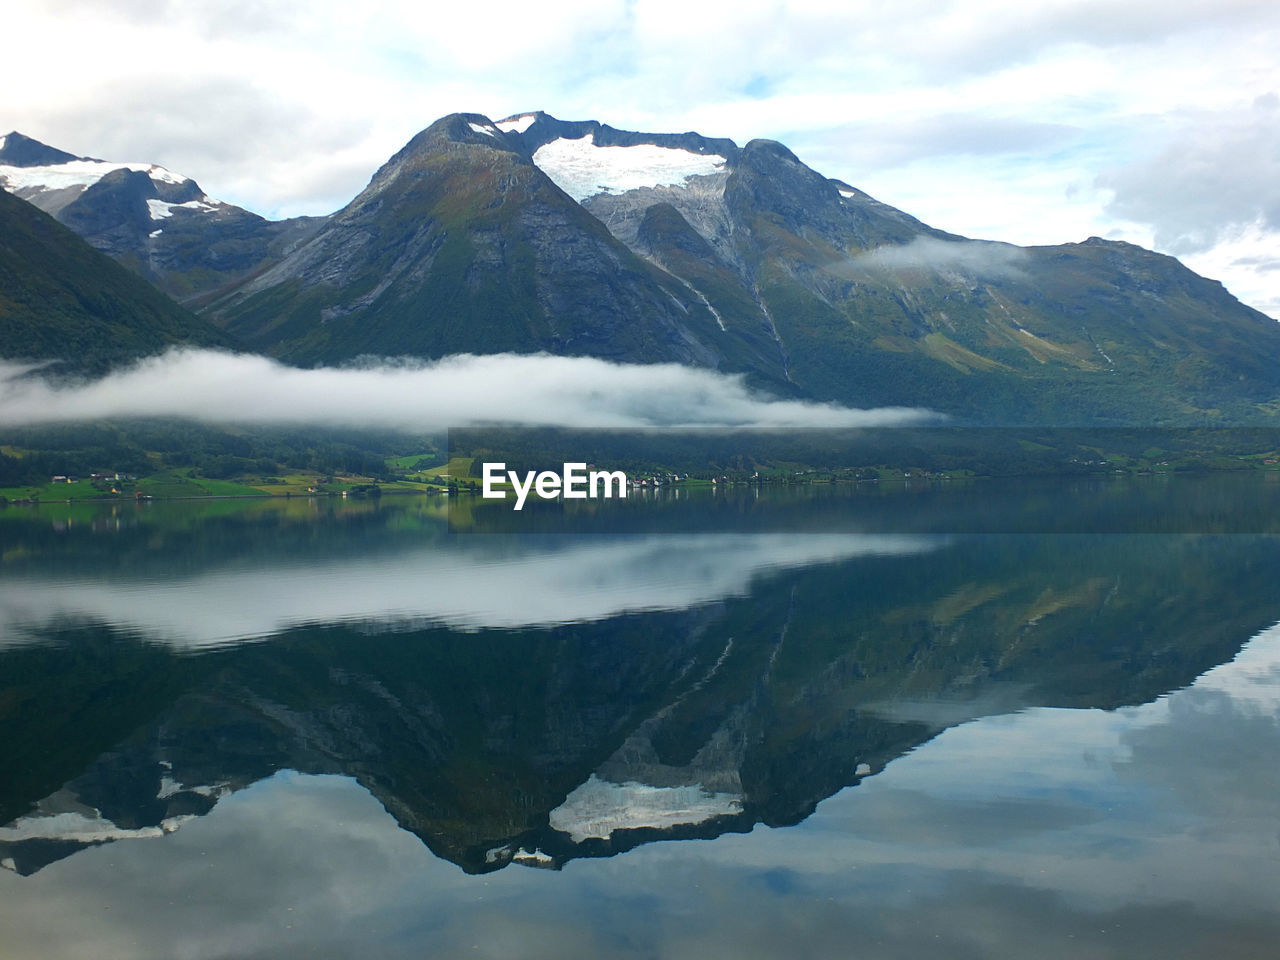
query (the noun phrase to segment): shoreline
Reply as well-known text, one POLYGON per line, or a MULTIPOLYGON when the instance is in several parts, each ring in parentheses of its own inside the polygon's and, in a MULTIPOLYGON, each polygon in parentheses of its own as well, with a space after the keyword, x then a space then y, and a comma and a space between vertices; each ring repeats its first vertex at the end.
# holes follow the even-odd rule
MULTIPOLYGON (((1237 470, 1215 469, 1171 471, 1119 471, 1082 474, 1070 473, 1044 473, 1000 475, 979 475, 958 477, 941 475, 870 478, 835 478, 820 480, 749 480, 712 482, 704 480, 678 481, 657 486, 632 487, 634 493, 642 490, 645 494, 664 490, 697 489, 715 490, 730 487, 901 485, 921 484, 966 483, 974 481, 1055 479, 1108 480, 1214 476, 1253 473, 1280 477, 1280 468, 1246 468, 1237 470)), ((74 503, 112 505, 194 501, 339 499, 375 501, 388 496, 452 496, 448 488, 416 489, 381 489, 377 495, 362 494, 348 497, 341 492, 292 493, 214 494, 185 496, 95 497, 0 499, 0 508, 74 503)), ((476 492, 463 489, 456 493, 476 492)))

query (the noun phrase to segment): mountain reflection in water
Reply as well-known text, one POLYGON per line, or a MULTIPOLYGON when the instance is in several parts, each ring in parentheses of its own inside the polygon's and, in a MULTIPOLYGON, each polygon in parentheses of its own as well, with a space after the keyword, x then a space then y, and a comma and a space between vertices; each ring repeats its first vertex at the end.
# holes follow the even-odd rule
MULTIPOLYGON (((313 802, 361 806, 337 784, 356 782, 407 832, 470 875, 518 865, 554 868, 625 852, 642 876, 675 854, 635 850, 650 841, 721 837, 736 872, 752 865, 775 898, 815 883, 851 897, 859 882, 832 881, 828 857, 844 844, 866 871, 972 870, 969 847, 999 847, 998 864, 947 902, 954 911, 1058 856, 1043 837, 1084 835, 1111 851, 1153 842, 1144 811, 1220 810, 1215 784, 1230 783, 1234 801, 1274 845, 1278 822, 1258 783, 1277 774, 1238 767, 1237 746, 1276 752, 1280 643, 1267 629, 1280 618, 1280 541, 1268 536, 1118 535, 673 534, 629 537, 447 536, 435 506, 409 500, 381 505, 260 505, 218 515, 170 504, 105 526, 102 517, 7 516, 0 597, 0 729, 6 748, 0 779, 0 861, 29 884, 98 847, 172 849, 178 863, 215 812, 281 808, 286 821, 313 802), (1240 728, 1239 744, 1224 745, 1205 717, 1240 728)), ((1240 944, 1275 935, 1274 915, 1258 907, 1239 928, 1240 944)), ((1059 862, 1051 895, 1089 899, 1083 881, 1059 862)), ((1255 882, 1274 869, 1274 852, 1241 872, 1255 882)), ((312 842, 345 842, 320 819, 312 842)), ((1100 879, 1101 891, 1159 860, 1100 879)), ((813 914, 810 921, 834 933, 842 924, 813 914)), ((1034 895, 1019 917, 1047 912, 1034 895)), ((1211 865, 1215 882, 1239 885, 1211 865)), ((1193 879, 1171 885, 1191 896, 1193 879)))

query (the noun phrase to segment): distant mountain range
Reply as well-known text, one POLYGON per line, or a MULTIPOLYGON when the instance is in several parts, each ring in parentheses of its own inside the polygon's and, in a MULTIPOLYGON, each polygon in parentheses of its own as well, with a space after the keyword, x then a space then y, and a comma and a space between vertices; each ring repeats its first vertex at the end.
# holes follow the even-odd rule
POLYGON ((195 181, 147 162, 117 163, 75 156, 14 132, 0 139, 0 185, 59 220, 101 250, 178 300, 227 284, 279 258, 295 243, 319 227, 323 218, 303 218, 274 222, 206 195, 195 181))
POLYGON ((146 163, 116 164, 73 156, 14 133, 0 140, 0 182, 205 317, 244 348, 303 365, 338 363, 360 356, 543 351, 639 363, 674 362, 740 373, 774 394, 867 405, 925 406, 983 423, 1117 423, 1272 422, 1280 411, 1280 325, 1165 255, 1098 238, 1056 246, 1028 247, 967 239, 937 230, 849 185, 812 171, 780 143, 621 131, 595 122, 563 122, 539 111, 495 122, 477 114, 451 114, 428 127, 388 161, 353 201, 329 217, 272 222, 207 196, 194 181, 146 163))

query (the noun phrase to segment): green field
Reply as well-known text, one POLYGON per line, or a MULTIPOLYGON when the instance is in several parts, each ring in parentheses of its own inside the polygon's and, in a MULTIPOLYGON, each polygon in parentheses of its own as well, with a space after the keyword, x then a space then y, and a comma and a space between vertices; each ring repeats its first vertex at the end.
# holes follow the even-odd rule
POLYGON ((439 459, 439 455, 429 452, 424 452, 405 456, 386 458, 387 468, 395 472, 425 472, 436 469, 443 469, 443 467, 424 467, 420 470, 418 465, 425 461, 434 462, 439 459))
POLYGON ((143 478, 136 482, 137 492, 157 498, 258 496, 262 496, 262 491, 247 485, 230 481, 191 477, 171 472, 166 472, 143 478))
POLYGON ((464 479, 469 478, 476 458, 472 457, 454 457, 449 460, 447 464, 427 470, 421 474, 425 477, 430 477, 448 479, 464 479))
POLYGON ((91 480, 79 480, 73 483, 58 482, 35 486, 0 488, 0 495, 12 500, 25 499, 38 499, 44 501, 102 499, 133 499, 136 493, 157 498, 200 497, 261 496, 263 491, 244 484, 227 481, 183 476, 168 471, 133 481, 114 483, 118 493, 112 494, 110 482, 100 482, 96 485, 91 480))
POLYGON ((56 500, 74 500, 111 497, 111 493, 97 490, 89 480, 79 480, 73 483, 49 483, 38 486, 0 488, 0 495, 10 500, 27 499, 56 500))

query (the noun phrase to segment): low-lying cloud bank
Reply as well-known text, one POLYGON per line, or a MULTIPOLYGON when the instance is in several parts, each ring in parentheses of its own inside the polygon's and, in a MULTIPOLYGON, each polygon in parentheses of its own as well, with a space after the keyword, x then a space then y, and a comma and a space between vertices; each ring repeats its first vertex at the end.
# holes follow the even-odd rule
POLYGON ((882 245, 853 257, 845 269, 917 270, 924 269, 958 271, 980 277, 1002 277, 1018 273, 1022 264, 1029 258, 1026 249, 1011 244, 988 241, 966 240, 944 240, 927 237, 917 237, 908 243, 900 245, 882 245))
POLYGON ((904 425, 937 419, 929 410, 906 408, 850 409, 833 404, 773 399, 750 391, 742 377, 674 364, 628 365, 595 359, 534 355, 460 355, 431 362, 393 361, 339 368, 297 369, 260 356, 179 348, 91 382, 60 383, 32 374, 32 366, 0 360, 0 427, 114 418, 177 417, 206 422, 373 427, 416 430, 499 423, 593 428, 686 427, 836 428, 904 425))

